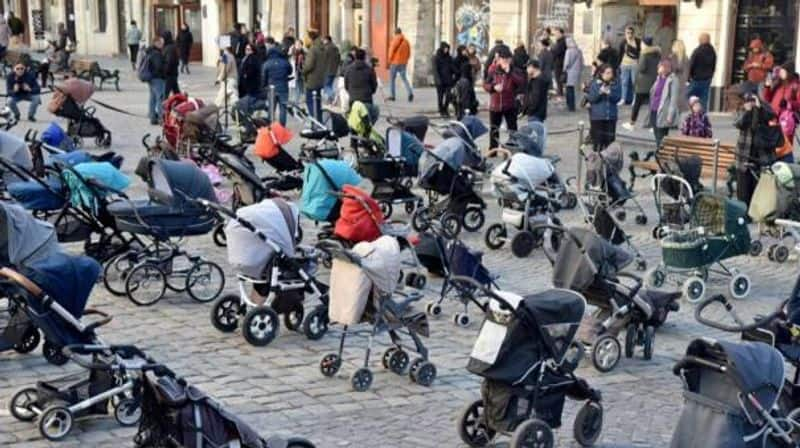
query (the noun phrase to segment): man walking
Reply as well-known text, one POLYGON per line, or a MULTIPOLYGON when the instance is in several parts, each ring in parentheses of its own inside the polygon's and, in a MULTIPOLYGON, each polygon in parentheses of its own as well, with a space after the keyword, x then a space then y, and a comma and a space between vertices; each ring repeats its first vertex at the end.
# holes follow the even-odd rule
POLYGON ((127 31, 126 36, 126 41, 129 48, 130 58, 133 70, 136 70, 136 65, 142 34, 141 30, 138 27, 136 21, 130 21, 130 27, 127 31))
POLYGON ((326 68, 326 72, 324 88, 326 102, 330 102, 334 101, 335 93, 334 85, 341 61, 340 53, 338 47, 333 42, 330 35, 323 37, 324 63, 326 68))
POLYGON ((408 99, 411 103, 414 98, 413 90, 407 78, 406 70, 407 64, 410 58, 410 45, 408 41, 404 36, 401 29, 397 28, 395 31, 395 35, 390 43, 389 56, 390 82, 390 97, 386 99, 393 102, 396 97, 396 88, 395 81, 397 76, 400 76, 408 93, 408 99))
POLYGON ((707 33, 702 33, 699 38, 699 45, 693 52, 690 58, 689 79, 690 83, 688 93, 689 97, 695 96, 699 98, 704 110, 708 110, 709 92, 716 65, 716 54, 714 49, 710 42, 710 35, 707 33))
MULTIPOLYGON (((151 125, 158 125, 162 114, 162 103, 164 99, 165 89, 165 80, 164 71, 165 61, 162 52, 164 44, 162 37, 158 37, 153 40, 153 45, 147 49, 146 54, 145 68, 148 73, 143 76, 150 79, 146 80, 149 85, 149 104, 148 113, 151 125)), ((141 69, 140 71, 140 77, 142 76, 141 69)))
POLYGON ((565 76, 564 63, 567 48, 566 39, 563 28, 556 28, 554 31, 555 42, 552 47, 553 63, 554 72, 557 89, 557 95, 560 97, 564 95, 565 76))
POLYGON ((327 73, 327 68, 325 64, 324 50, 320 39, 318 30, 311 28, 308 32, 308 37, 312 41, 307 53, 302 71, 304 79, 307 111, 320 122, 322 118, 321 109, 321 104, 322 100, 321 95, 327 73))

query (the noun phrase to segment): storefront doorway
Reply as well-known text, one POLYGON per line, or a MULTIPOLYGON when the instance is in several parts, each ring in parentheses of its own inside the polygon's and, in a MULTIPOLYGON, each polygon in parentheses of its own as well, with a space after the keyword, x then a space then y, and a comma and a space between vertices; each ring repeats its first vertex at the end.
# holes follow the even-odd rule
POLYGON ((318 0, 316 1, 309 2, 309 23, 310 27, 319 30, 321 36, 325 36, 329 34, 329 18, 330 14, 329 9, 329 0, 318 0))
POLYGON ((797 38, 797 29, 798 11, 800 3, 794 0, 771 0, 768 7, 763 0, 739 0, 736 18, 736 27, 731 78, 731 84, 737 84, 745 79, 743 67, 748 54, 749 43, 755 38, 759 38, 764 42, 765 46, 773 55, 776 66, 794 60, 797 38))
POLYGON ((193 45, 190 54, 190 61, 202 61, 202 37, 201 14, 200 3, 193 3, 175 4, 161 4, 153 6, 153 25, 150 30, 153 30, 153 37, 167 30, 171 32, 174 38, 177 38, 181 26, 184 22, 188 24, 192 33, 193 41, 193 45))

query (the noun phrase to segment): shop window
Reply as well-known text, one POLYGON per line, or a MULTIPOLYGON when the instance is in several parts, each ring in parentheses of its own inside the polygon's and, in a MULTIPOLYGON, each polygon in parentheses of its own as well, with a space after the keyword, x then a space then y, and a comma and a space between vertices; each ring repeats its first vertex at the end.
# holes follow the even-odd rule
POLYGON ((783 64, 794 59, 795 49, 797 38, 797 22, 799 3, 793 0, 774 0, 768 3, 761 0, 740 0, 737 11, 733 69, 731 75, 731 82, 735 84, 745 79, 743 67, 748 55, 748 48, 751 41, 757 38, 761 40, 769 52, 773 54, 775 66, 783 64))

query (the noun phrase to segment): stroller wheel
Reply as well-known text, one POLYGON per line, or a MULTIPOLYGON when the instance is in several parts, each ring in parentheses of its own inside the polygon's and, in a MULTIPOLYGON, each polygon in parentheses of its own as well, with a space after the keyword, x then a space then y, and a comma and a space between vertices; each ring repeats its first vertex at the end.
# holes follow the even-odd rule
POLYGON ((404 207, 406 214, 410 215, 413 214, 413 213, 416 208, 416 203, 412 201, 405 203, 404 207))
POLYGON ((744 274, 737 274, 730 280, 729 287, 729 291, 734 299, 742 299, 746 297, 749 293, 751 288, 751 282, 748 276, 744 274))
POLYGON ((661 288, 665 284, 666 280, 666 273, 660 266, 658 267, 652 268, 644 274, 646 286, 654 288, 661 288))
POLYGON ((631 358, 633 357, 638 337, 638 326, 632 323, 626 326, 625 347, 625 358, 631 358))
POLYGON ((205 303, 215 300, 223 291, 225 283, 224 273, 218 265, 212 262, 204 261, 193 266, 187 275, 185 288, 191 298, 198 302, 205 303))
POLYGON ((261 347, 267 345, 273 341, 277 335, 279 330, 278 315, 272 308, 265 306, 261 306, 253 308, 246 313, 242 326, 244 339, 252 345, 261 347))
POLYGON ((592 446, 597 440, 602 432, 603 418, 603 406, 598 402, 589 401, 584 404, 577 414, 574 422, 573 433, 575 440, 582 446, 592 446))
POLYGON ((389 219, 391 216, 393 212, 393 207, 391 203, 389 202, 384 201, 380 201, 379 204, 380 209, 385 219, 389 219))
POLYGON ((750 246, 749 253, 751 256, 756 257, 760 255, 764 248, 764 247, 763 243, 759 240, 755 240, 753 241, 752 241, 750 246))
POLYGON ((123 426, 134 426, 139 422, 142 416, 142 410, 138 400, 131 398, 125 398, 120 400, 114 410, 114 416, 118 423, 123 426))
POLYGON ((420 274, 412 272, 406 276, 405 281, 405 285, 416 289, 423 289, 426 284, 426 277, 420 274))
POLYGON ((636 264, 635 269, 642 272, 647 270, 647 264, 646 260, 642 259, 636 260, 636 264))
POLYGON ((655 327, 651 326, 647 326, 644 333, 643 340, 643 360, 652 360, 654 342, 655 336, 655 327))
POLYGON ((69 409, 60 404, 50 406, 44 410, 39 419, 39 429, 42 436, 52 441, 57 441, 62 439, 68 435, 72 428, 73 424, 73 416, 69 409))
POLYGON ((619 210, 615 215, 618 221, 623 222, 624 222, 627 216, 625 211, 623 210, 619 210))
POLYGON ((442 312, 442 309, 440 304, 435 302, 429 302, 426 306, 426 312, 429 316, 436 317, 440 316, 442 312))
POLYGON ((698 303, 704 298, 706 290, 706 285, 704 280, 697 276, 692 276, 683 283, 683 294, 690 303, 698 303))
POLYGON ((125 286, 126 294, 131 301, 140 306, 149 306, 154 304, 160 300, 165 293, 167 285, 166 277, 164 273, 156 264, 142 263, 132 269, 126 279, 125 286))
POLYGON ((427 208, 417 208, 413 213, 411 217, 411 224, 413 229, 418 232, 424 232, 429 228, 430 224, 430 219, 429 212, 427 208))
POLYGON ((329 322, 327 306, 323 305, 317 305, 306 317, 303 322, 303 334, 310 340, 319 340, 324 336, 328 329, 328 324, 329 322))
POLYGON ((104 270, 103 281, 106 288, 110 293, 116 296, 126 296, 125 285, 127 276, 136 264, 138 255, 136 252, 125 252, 107 261, 104 270))
POLYGON ((24 354, 28 353, 32 351, 39 345, 41 337, 39 330, 34 326, 30 325, 25 331, 19 343, 15 344, 13 348, 17 353, 24 354))
POLYGON ((239 317, 242 312, 242 307, 241 298, 237 295, 229 294, 221 297, 214 302, 211 311, 211 321, 214 327, 221 332, 228 333, 232 332, 237 328, 239 317))
POLYGON ((219 223, 214 229, 212 236, 214 243, 219 247, 226 247, 227 245, 226 236, 223 223, 219 223))
POLYGON ((514 256, 520 258, 524 258, 531 254, 536 244, 536 238, 533 233, 526 230, 519 232, 511 239, 511 251, 514 256))
POLYGON ((284 325, 287 330, 293 331, 297 331, 301 330, 303 322, 304 314, 304 309, 301 303, 291 310, 283 315, 283 319, 284 325))
POLYGON ((648 219, 646 215, 642 214, 635 216, 635 221, 637 225, 646 225, 648 221, 648 219))
POLYGON ((454 324, 459 327, 464 328, 468 327, 471 321, 469 315, 465 313, 458 313, 453 316, 453 318, 454 324))
POLYGON ((530 447, 543 448, 552 448, 554 445, 554 436, 551 429, 544 421, 534 418, 523 421, 515 430, 512 435, 509 445, 510 448, 526 448, 530 447))
POLYGON ((39 393, 37 387, 25 387, 15 392, 12 397, 9 404, 9 413, 15 418, 20 421, 33 421, 37 415, 36 409, 38 408, 39 393))
POLYGON ((462 441, 472 448, 481 448, 487 446, 497 433, 489 427, 485 422, 483 414, 484 412, 484 405, 483 400, 477 400, 466 407, 461 413, 458 423, 458 433, 462 441))
POLYGON ((787 261, 789 257, 789 248, 784 245, 780 244, 775 247, 773 254, 774 261, 779 263, 783 263, 787 261))
POLYGON ((596 369, 604 374, 614 369, 620 360, 621 350, 620 344, 616 337, 609 334, 607 334, 600 337, 595 341, 592 352, 592 361, 596 369))
POLYGON ((484 225, 485 221, 485 215, 483 211, 479 208, 469 208, 465 213, 463 217, 462 222, 464 229, 471 232, 475 232, 479 230, 484 225))
POLYGON ((362 367, 355 371, 350 377, 351 385, 354 391, 361 392, 367 391, 370 387, 372 383, 373 379, 373 375, 371 371, 367 368, 362 367))
POLYGON ((499 223, 495 223, 488 227, 485 236, 485 243, 488 248, 494 250, 500 249, 505 244, 507 236, 507 231, 505 225, 499 223))
POLYGON ((322 374, 326 377, 333 377, 338 372, 341 367, 342 363, 342 359, 338 354, 334 353, 329 353, 323 357, 320 363, 320 370, 322 374))
POLYGON ((572 192, 567 192, 566 195, 566 204, 563 208, 568 209, 566 210, 571 210, 576 208, 578 204, 578 198, 576 194, 572 192))
POLYGON ((382 363, 384 367, 399 375, 403 375, 408 367, 410 358, 406 352, 400 348, 396 347, 391 347, 385 351, 382 357, 382 363))
POLYGON ((449 239, 455 239, 459 234, 461 230, 461 219, 457 215, 450 213, 445 213, 440 219, 441 224, 443 228, 442 231, 445 237, 449 239))
POLYGON ((436 367, 432 363, 421 358, 416 358, 411 364, 409 371, 410 380, 422 386, 427 387, 431 386, 436 377, 437 373, 436 367))
POLYGON ((55 344, 46 339, 43 345, 42 350, 43 355, 47 361, 51 364, 58 366, 64 365, 69 361, 69 357, 63 354, 62 347, 55 344))

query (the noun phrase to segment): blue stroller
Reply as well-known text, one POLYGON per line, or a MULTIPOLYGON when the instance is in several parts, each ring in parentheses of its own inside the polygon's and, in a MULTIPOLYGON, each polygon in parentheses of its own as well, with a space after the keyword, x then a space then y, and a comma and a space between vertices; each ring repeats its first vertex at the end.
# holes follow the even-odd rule
POLYGON ((105 268, 105 284, 114 295, 125 295, 136 304, 142 306, 153 305, 163 297, 167 289, 178 292, 187 292, 192 299, 202 303, 214 301, 223 290, 225 282, 224 272, 217 264, 188 253, 179 246, 179 240, 185 237, 204 235, 210 233, 218 223, 219 218, 215 213, 198 204, 194 199, 202 199, 217 203, 216 195, 208 176, 193 163, 164 160, 150 160, 148 165, 149 179, 149 199, 116 201, 108 207, 108 211, 115 218, 118 229, 151 239, 153 243, 144 248, 136 247, 110 260, 105 268))
POLYGON ((305 166, 303 176, 303 188, 301 196, 301 213, 316 222, 335 223, 339 216, 341 203, 337 196, 331 193, 340 192, 345 185, 357 186, 362 180, 361 176, 345 161, 329 159, 321 159, 309 162, 305 166))

